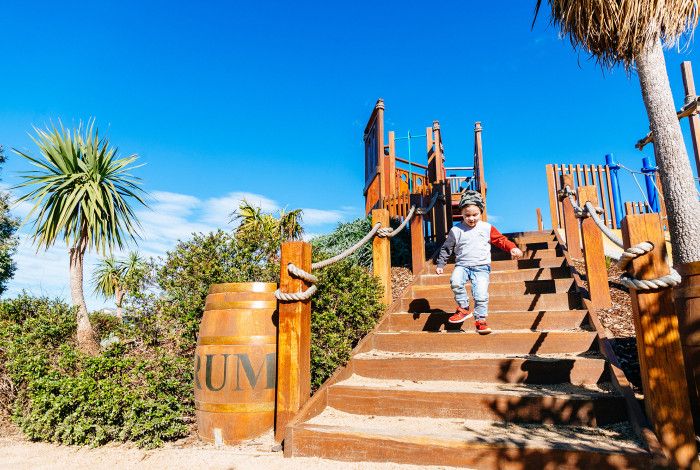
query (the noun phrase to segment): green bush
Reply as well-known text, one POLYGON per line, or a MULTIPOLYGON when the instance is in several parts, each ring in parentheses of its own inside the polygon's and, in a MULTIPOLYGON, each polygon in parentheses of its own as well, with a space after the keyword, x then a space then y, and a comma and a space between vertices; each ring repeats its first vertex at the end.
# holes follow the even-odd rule
MULTIPOLYGON (((316 237, 311 240, 314 253, 314 259, 324 259, 339 254, 361 240, 372 229, 371 216, 344 223, 339 223, 337 227, 332 233, 316 237)), ((410 232, 408 227, 391 239, 391 266, 411 266, 410 232)), ((371 240, 346 259, 356 264, 369 268, 372 264, 372 243, 371 240)), ((397 228, 401 222, 397 218, 393 218, 390 224, 393 229, 397 228)))
POLYGON ((355 265, 349 261, 343 261, 318 271, 318 290, 312 299, 312 319, 311 361, 312 389, 316 389, 339 367, 345 365, 352 349, 362 337, 374 327, 383 311, 378 281, 363 267, 355 265))
POLYGON ((13 419, 28 438, 67 444, 99 445, 111 441, 131 441, 146 447, 158 446, 164 441, 188 435, 192 411, 192 367, 190 358, 179 357, 161 348, 137 348, 138 341, 133 338, 112 346, 96 357, 85 356, 75 348, 74 339, 76 326, 74 309, 59 301, 23 296, 0 303, 0 359, 4 364, 4 372, 17 390, 13 406, 13 419))

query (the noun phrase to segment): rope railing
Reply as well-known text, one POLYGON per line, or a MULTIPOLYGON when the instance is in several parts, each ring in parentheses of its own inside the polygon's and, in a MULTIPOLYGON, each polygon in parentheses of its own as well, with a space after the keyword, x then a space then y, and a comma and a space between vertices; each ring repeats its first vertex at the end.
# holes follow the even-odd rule
MULTIPOLYGON (((560 192, 560 201, 568 197, 578 218, 585 218, 590 217, 603 234, 613 243, 624 250, 616 260, 618 268, 624 270, 631 261, 652 251, 655 246, 650 242, 642 242, 631 247, 625 248, 623 241, 609 229, 605 223, 601 220, 598 214, 604 211, 599 207, 594 207, 590 201, 586 201, 582 209, 574 197, 574 192, 567 184, 560 192)), ((638 279, 627 273, 622 274, 618 280, 619 283, 631 289, 640 290, 646 290, 673 287, 679 285, 681 281, 681 276, 676 270, 669 266, 670 274, 653 279, 638 279)))
MULTIPOLYGON (((417 208, 413 204, 402 222, 395 230, 387 227, 381 227, 381 223, 376 223, 364 237, 356 243, 339 254, 327 259, 311 264, 311 270, 321 269, 331 265, 344 259, 351 255, 376 236, 383 238, 391 238, 399 234, 407 225, 414 215, 424 215, 430 212, 440 198, 439 192, 435 191, 433 194, 429 203, 426 207, 417 208)), ((316 283, 318 282, 318 278, 312 274, 296 266, 292 263, 288 263, 287 268, 290 275, 297 278, 312 284, 309 288, 304 291, 289 293, 281 292, 280 288, 275 291, 275 296, 278 300, 287 302, 307 300, 313 296, 317 290, 316 283)))

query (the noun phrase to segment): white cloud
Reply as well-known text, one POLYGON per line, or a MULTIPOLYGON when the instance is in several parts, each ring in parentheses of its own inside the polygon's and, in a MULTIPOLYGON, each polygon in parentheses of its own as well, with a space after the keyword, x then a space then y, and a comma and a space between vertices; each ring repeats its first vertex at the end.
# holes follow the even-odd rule
MULTIPOLYGON (((222 196, 201 199, 192 195, 162 191, 152 191, 148 199, 149 207, 136 207, 136 215, 141 224, 140 237, 122 250, 115 251, 115 256, 122 256, 130 250, 136 250, 146 257, 158 257, 173 249, 178 241, 190 239, 192 233, 205 233, 220 228, 228 231, 234 227, 229 221, 229 216, 244 199, 268 213, 278 211, 281 206, 278 202, 260 194, 245 192, 232 192, 222 196)), ((62 298, 70 302, 68 249, 61 241, 49 249, 37 252, 30 239, 31 226, 23 226, 20 230, 21 239, 15 258, 18 268, 14 278, 9 284, 6 296, 13 296, 24 290, 34 294, 62 298)), ((303 225, 316 227, 313 233, 306 233, 303 239, 309 239, 325 231, 344 219, 354 208, 344 207, 339 210, 304 208, 303 225)), ((109 306, 114 303, 94 296, 90 284, 91 275, 100 258, 97 254, 87 252, 84 267, 84 289, 88 306, 92 310, 109 306)), ((32 204, 23 202, 14 209, 15 215, 26 215, 32 204)))
POLYGON ((303 225, 314 226, 328 224, 334 224, 343 220, 344 216, 343 212, 335 210, 324 210, 309 208, 303 208, 303 225))
POLYGON ((490 223, 497 223, 502 220, 501 216, 491 214, 487 214, 487 221, 490 223))

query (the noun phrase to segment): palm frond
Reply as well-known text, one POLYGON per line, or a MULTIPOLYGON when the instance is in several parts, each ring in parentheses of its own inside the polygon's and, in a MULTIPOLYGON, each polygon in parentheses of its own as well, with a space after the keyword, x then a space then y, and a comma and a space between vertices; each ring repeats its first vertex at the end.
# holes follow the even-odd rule
POLYGON ((140 225, 131 206, 132 201, 145 206, 144 193, 140 186, 140 180, 129 173, 135 168, 136 154, 121 158, 117 157, 117 149, 111 146, 108 139, 100 136, 94 120, 90 120, 86 127, 80 126, 72 133, 59 122, 59 126, 43 130, 36 128, 32 138, 38 147, 42 157, 34 157, 15 149, 16 153, 27 160, 38 169, 21 173, 22 182, 14 187, 28 189, 18 200, 32 202, 33 206, 24 222, 33 221, 33 237, 39 248, 49 248, 61 237, 71 246, 82 244, 103 253, 116 247, 122 248, 128 238, 137 238, 140 225))
MULTIPOLYGON (((690 36, 698 21, 698 0, 664 0, 660 1, 640 0, 548 0, 551 11, 551 22, 560 29, 562 33, 568 37, 573 47, 583 49, 592 55, 603 67, 612 67, 621 62, 628 70, 636 59, 649 45, 661 40, 666 47, 676 46, 685 35, 690 36)), ((535 8, 535 19, 539 13, 543 0, 537 0, 535 8)))

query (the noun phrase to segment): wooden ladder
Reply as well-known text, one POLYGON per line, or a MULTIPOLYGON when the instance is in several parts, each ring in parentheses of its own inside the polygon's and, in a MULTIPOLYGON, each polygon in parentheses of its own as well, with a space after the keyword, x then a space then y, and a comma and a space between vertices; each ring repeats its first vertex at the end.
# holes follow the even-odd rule
POLYGON ((513 261, 503 252, 493 252, 488 323, 495 331, 486 337, 477 335, 470 319, 462 327, 446 322, 455 306, 448 279, 454 266, 447 266, 445 275, 435 275, 433 265, 416 279, 400 300, 395 302, 378 326, 356 346, 349 363, 320 388, 286 429, 284 452, 287 457, 310 456, 349 461, 384 461, 422 465, 444 465, 477 468, 650 468, 651 455, 634 436, 623 396, 611 384, 611 366, 599 351, 599 333, 584 303, 562 249, 553 231, 515 233, 510 236, 526 252, 523 260, 513 261))

